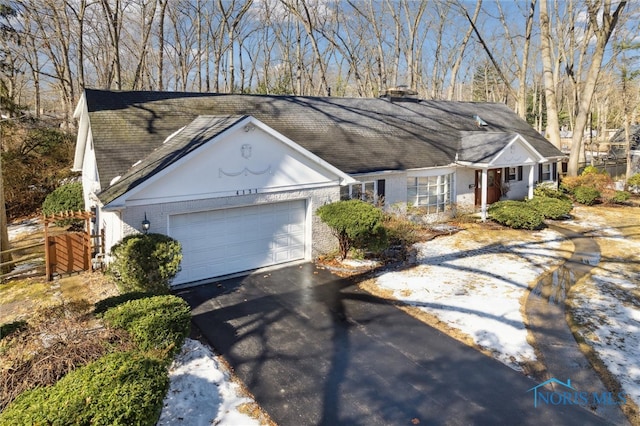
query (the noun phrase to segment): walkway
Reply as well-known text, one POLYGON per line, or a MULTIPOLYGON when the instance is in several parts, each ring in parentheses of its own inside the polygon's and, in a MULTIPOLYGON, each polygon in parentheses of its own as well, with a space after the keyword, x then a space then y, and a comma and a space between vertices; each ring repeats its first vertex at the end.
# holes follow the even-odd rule
MULTIPOLYGON (((563 265, 541 278, 527 299, 525 308, 530 330, 534 337, 539 359, 546 369, 547 375, 546 380, 552 377, 564 382, 569 378, 573 386, 579 391, 600 394, 608 392, 586 358, 581 351, 568 325, 565 315, 565 300, 571 286, 589 275, 590 271, 598 264, 600 257, 600 248, 595 240, 559 226, 550 227, 571 239, 574 245, 573 256, 563 265)), ((628 425, 628 420, 617 405, 598 405, 593 407, 598 415, 618 425, 628 425)), ((554 390, 565 391, 562 387, 555 386, 554 390)))

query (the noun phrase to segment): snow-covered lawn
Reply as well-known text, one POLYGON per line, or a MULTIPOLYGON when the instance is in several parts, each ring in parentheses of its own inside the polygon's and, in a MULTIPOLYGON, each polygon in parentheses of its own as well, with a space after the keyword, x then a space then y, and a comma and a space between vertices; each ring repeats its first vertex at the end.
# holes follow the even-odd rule
POLYGON ((535 359, 534 350, 527 341, 527 334, 521 309, 521 301, 527 293, 527 288, 546 270, 562 262, 563 258, 558 254, 563 238, 561 234, 547 229, 533 233, 527 241, 510 240, 507 234, 503 240, 499 231, 485 231, 496 233, 488 244, 486 238, 477 239, 475 233, 484 231, 470 229, 448 236, 443 236, 429 242, 418 244, 418 266, 407 270, 384 273, 376 279, 379 287, 392 291, 395 298, 436 316, 451 327, 471 337, 476 344, 492 352, 496 358, 515 369, 522 370, 521 365, 535 359))
POLYGON ((595 237, 601 247, 602 255, 599 265, 593 270, 590 278, 581 283, 572 294, 571 306, 575 321, 581 326, 580 334, 590 346, 594 349, 609 371, 621 384, 624 390, 636 403, 640 404, 640 238, 638 231, 640 227, 640 212, 632 211, 633 217, 621 217, 619 212, 613 210, 608 218, 599 218, 598 223, 594 223, 593 216, 579 209, 574 220, 571 224, 574 229, 581 229, 595 237))
MULTIPOLYGON (((521 364, 535 359, 533 349, 528 342, 522 306, 527 286, 545 271, 563 261, 562 256, 567 254, 561 246, 562 235, 548 229, 531 235, 532 240, 516 241, 498 233, 481 237, 470 229, 418 245, 418 266, 405 270, 384 273, 378 277, 375 284, 382 289, 391 291, 394 297, 435 316, 450 327, 472 338, 475 344, 485 348, 501 361, 515 369, 521 370, 521 364)), ((585 280, 575 287, 570 294, 575 320, 581 328, 581 334, 593 348, 633 401, 640 403, 640 257, 640 212, 636 210, 607 210, 603 207, 585 208, 579 207, 574 211, 575 219, 562 224, 597 240, 601 248, 602 256, 590 279, 585 280), (620 217, 624 212, 631 217, 620 217)))

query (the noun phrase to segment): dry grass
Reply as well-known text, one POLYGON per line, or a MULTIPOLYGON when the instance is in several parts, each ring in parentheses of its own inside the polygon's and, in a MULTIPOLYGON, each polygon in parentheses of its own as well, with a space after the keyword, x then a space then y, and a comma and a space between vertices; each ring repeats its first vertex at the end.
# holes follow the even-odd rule
POLYGON ((76 301, 37 310, 29 319, 27 325, 5 336, 0 343, 0 411, 24 391, 38 387, 52 385, 69 372, 99 358, 111 350, 125 350, 131 347, 124 332, 105 328, 91 314, 93 305, 85 301, 76 301))

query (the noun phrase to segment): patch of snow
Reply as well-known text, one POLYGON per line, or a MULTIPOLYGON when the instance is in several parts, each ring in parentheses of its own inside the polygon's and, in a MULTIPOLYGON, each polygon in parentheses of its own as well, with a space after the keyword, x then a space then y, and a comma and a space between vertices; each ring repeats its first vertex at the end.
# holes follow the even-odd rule
POLYGON ((375 260, 357 259, 345 259, 340 262, 344 265, 355 268, 368 267, 374 267, 379 266, 380 262, 375 260))
POLYGON ((20 222, 14 223, 7 226, 9 240, 12 240, 23 234, 29 234, 37 232, 43 229, 43 226, 39 218, 32 218, 31 219, 27 219, 20 222))
POLYGON ((621 276, 620 271, 606 271, 599 268, 596 273, 590 277, 585 290, 574 296, 574 312, 579 322, 586 325, 582 334, 585 339, 596 351, 608 369, 620 382, 625 392, 636 402, 640 401, 640 338, 640 300, 633 296, 633 290, 638 288, 638 281, 630 281, 628 277, 621 276))
POLYGON ((562 234, 546 229, 535 234, 537 241, 533 242, 514 241, 502 244, 488 245, 464 237, 464 230, 453 236, 438 237, 437 243, 430 242, 417 244, 419 265, 415 268, 385 273, 378 277, 377 282, 379 286, 393 291, 394 297, 438 317, 442 321, 472 337, 475 343, 492 351, 500 361, 521 372, 521 363, 535 359, 535 354, 527 339, 527 333, 520 307, 520 300, 526 293, 528 286, 546 270, 563 261, 556 252, 563 240, 562 234))
POLYGON ((238 407, 243 404, 253 402, 250 398, 243 396, 238 385, 230 380, 230 374, 209 348, 197 340, 186 339, 182 349, 170 368, 170 386, 164 401, 161 416, 157 426, 170 425, 186 425, 190 426, 223 425, 231 426, 235 425, 260 426, 259 421, 239 411, 238 407))

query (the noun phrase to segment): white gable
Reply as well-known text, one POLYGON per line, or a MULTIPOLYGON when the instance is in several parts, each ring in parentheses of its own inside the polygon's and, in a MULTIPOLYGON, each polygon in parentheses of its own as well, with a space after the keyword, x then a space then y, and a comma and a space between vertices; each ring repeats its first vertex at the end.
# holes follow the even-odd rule
POLYGON ((512 167, 522 165, 538 164, 543 158, 530 144, 526 142, 522 136, 518 135, 490 161, 489 165, 493 167, 512 167))
POLYGON ((344 174, 280 135, 253 118, 248 124, 233 128, 214 138, 196 151, 166 169, 132 191, 127 198, 127 202, 159 202, 189 200, 256 193, 263 193, 340 184, 345 178, 344 174))

